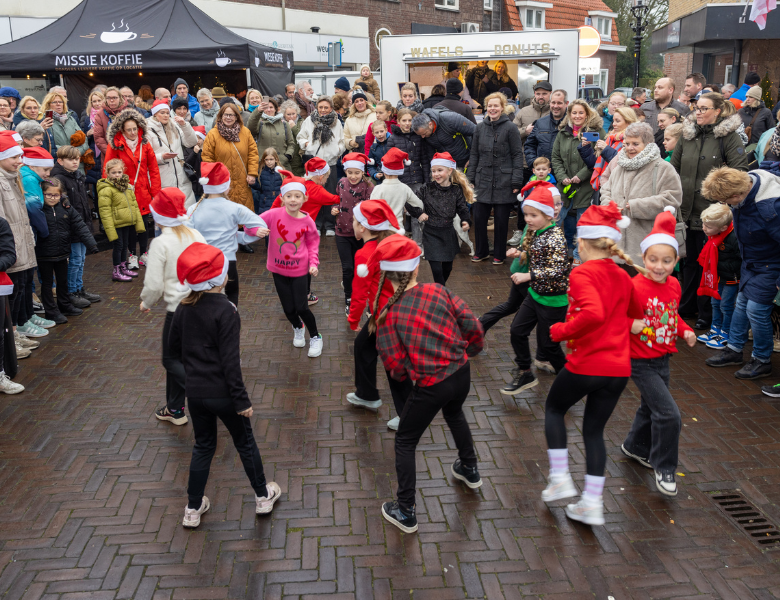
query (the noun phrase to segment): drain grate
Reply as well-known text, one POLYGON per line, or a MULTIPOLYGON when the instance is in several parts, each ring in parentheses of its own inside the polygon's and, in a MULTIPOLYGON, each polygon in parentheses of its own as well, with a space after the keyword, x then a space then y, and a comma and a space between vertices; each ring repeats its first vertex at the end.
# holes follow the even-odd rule
POLYGON ((780 531, 763 513, 744 498, 741 494, 730 491, 726 493, 719 493, 710 496, 721 511, 727 516, 762 549, 780 548, 780 531))

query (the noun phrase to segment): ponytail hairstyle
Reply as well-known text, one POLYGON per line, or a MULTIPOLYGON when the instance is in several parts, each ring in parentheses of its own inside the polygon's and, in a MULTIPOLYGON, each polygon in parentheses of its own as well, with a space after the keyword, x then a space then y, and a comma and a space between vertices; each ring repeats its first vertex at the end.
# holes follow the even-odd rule
POLYGON ((380 100, 375 106, 382 106, 390 115, 390 120, 394 120, 397 116, 397 109, 392 104, 392 103, 386 100, 380 100))
POLYGON ((624 261, 628 265, 632 267, 644 275, 648 273, 647 269, 634 263, 630 256, 617 246, 616 242, 610 238, 602 237, 603 238, 589 239, 581 238, 582 242, 597 250, 607 251, 610 256, 616 256, 624 261))
POLYGON ((394 303, 398 301, 405 291, 412 277, 413 272, 381 271, 377 292, 373 305, 372 315, 368 323, 368 329, 369 333, 374 333, 379 325, 383 324, 386 318, 388 312, 394 303), (378 315, 379 304, 386 277, 392 281, 398 283, 398 287, 385 306, 378 315))
POLYGON ((450 178, 451 183, 460 187, 462 191, 467 204, 473 204, 475 200, 473 187, 472 186, 464 174, 460 171, 456 169, 451 169, 450 178))

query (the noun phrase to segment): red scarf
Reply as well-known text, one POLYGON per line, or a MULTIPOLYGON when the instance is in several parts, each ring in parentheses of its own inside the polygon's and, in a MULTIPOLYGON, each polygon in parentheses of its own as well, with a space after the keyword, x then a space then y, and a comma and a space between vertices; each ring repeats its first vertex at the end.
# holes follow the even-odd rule
POLYGON ((719 280, 717 272, 718 260, 718 248, 729 234, 733 231, 733 223, 730 223, 727 229, 721 233, 715 236, 710 236, 704 246, 698 258, 698 262, 703 268, 703 273, 700 285, 697 291, 697 295, 707 295, 717 299, 721 299, 718 289, 718 284, 719 280))

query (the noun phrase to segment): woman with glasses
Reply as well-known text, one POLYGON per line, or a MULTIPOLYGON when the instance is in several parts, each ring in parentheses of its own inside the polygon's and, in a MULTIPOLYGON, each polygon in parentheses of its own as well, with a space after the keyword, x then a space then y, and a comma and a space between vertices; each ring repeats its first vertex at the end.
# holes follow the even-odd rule
POLYGON ((10 103, 7 98, 0 97, 0 131, 13 129, 13 112, 11 108, 10 103))
POLYGON ((607 101, 600 103, 596 109, 598 116, 602 117, 604 129, 609 133, 613 128, 613 117, 617 109, 624 107, 626 104, 627 99, 625 93, 616 91, 612 93, 607 101))
POLYGON ((39 124, 43 130, 43 135, 41 141, 38 145, 48 151, 52 156, 56 155, 57 147, 51 132, 53 122, 53 118, 45 118, 45 114, 41 110, 38 102, 33 96, 25 96, 19 104, 20 110, 14 117, 13 122, 16 127, 25 122, 34 122, 39 124))
POLYGON ((747 171, 748 163, 743 143, 737 131, 743 123, 739 115, 726 116, 728 101, 719 93, 710 93, 701 95, 693 111, 684 121, 682 136, 672 154, 671 163, 681 178, 683 194, 681 209, 681 218, 687 225, 686 249, 687 255, 682 268, 683 280, 683 290, 679 314, 683 317, 692 317, 699 314, 694 328, 709 330, 712 316, 709 296, 698 296, 697 291, 703 273, 697 259, 707 239, 702 229, 701 212, 712 203, 700 193, 702 183, 711 170, 724 166, 747 171))
MULTIPOLYGON (((82 131, 77 121, 68 110, 67 101, 62 94, 55 92, 51 92, 45 97, 41 106, 41 112, 44 116, 47 110, 51 110, 53 115, 52 121, 52 125, 50 130, 54 137, 54 140, 57 146, 71 145, 77 148, 81 156, 89 149, 89 145, 85 135, 84 142, 80 145, 74 145, 71 141, 71 136, 76 133, 82 131)), ((78 167, 83 173, 83 164, 78 167)))

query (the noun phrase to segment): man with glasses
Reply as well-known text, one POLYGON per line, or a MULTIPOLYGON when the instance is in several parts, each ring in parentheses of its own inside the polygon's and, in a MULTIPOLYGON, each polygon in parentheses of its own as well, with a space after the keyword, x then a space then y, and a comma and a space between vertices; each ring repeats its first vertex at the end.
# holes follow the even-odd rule
POLYGON ((668 107, 672 108, 678 111, 683 118, 690 113, 690 107, 674 99, 675 87, 674 81, 670 78, 665 77, 657 80, 654 87, 653 98, 643 103, 641 108, 646 117, 646 121, 653 129, 654 134, 659 130, 657 120, 658 114, 663 110, 668 107))

